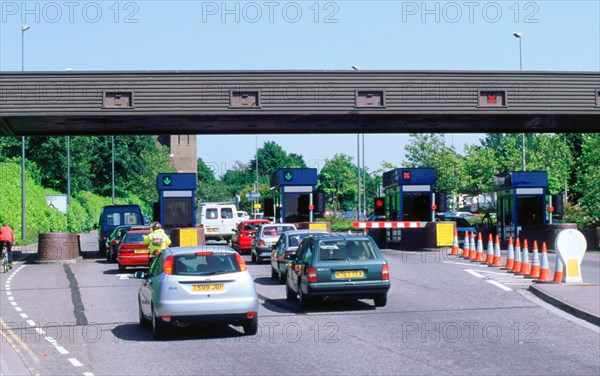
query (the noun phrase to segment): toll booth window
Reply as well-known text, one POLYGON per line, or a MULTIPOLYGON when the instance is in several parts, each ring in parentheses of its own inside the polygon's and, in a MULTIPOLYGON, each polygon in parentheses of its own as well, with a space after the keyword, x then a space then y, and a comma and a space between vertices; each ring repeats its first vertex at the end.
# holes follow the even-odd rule
POLYGON ((229 219, 233 218, 233 212, 231 208, 222 208, 221 211, 221 218, 224 219, 229 219))
POLYGON ((132 213, 126 212, 124 215, 125 224, 131 225, 140 223, 138 217, 136 213, 132 213))
POLYGON ((172 227, 191 227, 192 223, 192 206, 189 199, 185 198, 165 198, 164 201, 165 208, 163 213, 164 215, 164 221, 163 226, 172 227))
POLYGON ((403 193, 403 220, 418 221, 428 221, 430 217, 430 211, 431 201, 429 193, 403 193))
POLYGON ((207 209, 206 212, 206 218, 209 219, 217 219, 218 215, 218 213, 217 209, 207 209))
POLYGON ((520 226, 540 224, 544 223, 543 197, 541 196, 519 197, 517 199, 517 221, 520 226))
POLYGON ((121 225, 121 220, 120 213, 112 213, 107 215, 107 224, 110 226, 117 226, 121 225))

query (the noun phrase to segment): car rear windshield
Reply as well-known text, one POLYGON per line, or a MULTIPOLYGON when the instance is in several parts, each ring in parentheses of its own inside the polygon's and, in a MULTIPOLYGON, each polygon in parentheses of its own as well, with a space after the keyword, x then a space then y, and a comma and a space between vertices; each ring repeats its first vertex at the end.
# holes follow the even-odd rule
POLYGON ((123 243, 128 244, 143 244, 143 237, 149 233, 126 233, 123 240, 123 243))
POLYGON ((223 274, 235 272, 239 272, 241 270, 237 262, 234 254, 217 254, 202 256, 194 254, 188 255, 176 255, 174 258, 174 275, 188 275, 192 276, 213 275, 223 274))
POLYGON ((289 238, 289 246, 292 247, 298 247, 302 241, 303 239, 312 234, 307 233, 303 233, 301 234, 291 235, 289 238))
POLYGON ((363 240, 348 240, 344 239, 342 240, 326 240, 319 242, 319 260, 323 261, 346 260, 373 260, 378 259, 378 255, 371 242, 365 239, 363 240))
POLYGON ((258 223, 248 223, 243 225, 243 231, 256 231, 256 230, 260 224, 258 223))
POLYGON ((279 236, 285 232, 294 230, 296 229, 292 226, 265 226, 262 232, 263 236, 279 236))

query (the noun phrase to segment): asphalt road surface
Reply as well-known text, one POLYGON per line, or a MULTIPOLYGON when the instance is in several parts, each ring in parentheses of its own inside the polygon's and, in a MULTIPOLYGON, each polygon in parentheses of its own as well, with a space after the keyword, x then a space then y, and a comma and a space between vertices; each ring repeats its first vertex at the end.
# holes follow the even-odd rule
MULTIPOLYGON (((270 264, 248 264, 260 297, 259 332, 256 336, 243 336, 241 328, 215 325, 177 330, 165 341, 153 341, 150 331, 138 326, 137 292, 142 281, 131 278, 132 269, 119 274, 116 264, 110 264, 88 251, 84 259, 72 264, 42 264, 28 263, 13 272, 1 275, 0 299, 3 351, 9 345, 23 361, 28 373, 44 375, 329 375, 473 374, 550 375, 568 374, 600 375, 600 337, 598 328, 542 303, 526 290, 530 280, 467 263, 439 252, 407 252, 384 250, 389 263, 392 286, 386 307, 375 309, 371 300, 349 301, 325 301, 309 310, 301 310, 298 305, 285 299, 285 287, 270 279, 270 264)), ((597 253, 590 264, 590 272, 598 273, 597 253)), ((97 240, 91 235, 84 235, 81 244, 92 244, 97 240)))

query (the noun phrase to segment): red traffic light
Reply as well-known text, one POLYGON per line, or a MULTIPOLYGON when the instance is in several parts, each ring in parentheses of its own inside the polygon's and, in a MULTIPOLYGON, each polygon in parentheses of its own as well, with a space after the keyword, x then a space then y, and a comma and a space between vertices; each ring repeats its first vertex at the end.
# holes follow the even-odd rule
POLYGON ((383 200, 379 199, 378 199, 376 200, 375 201, 375 206, 379 207, 383 207, 384 205, 384 204, 383 200))
POLYGON ((549 212, 552 212, 550 213, 554 212, 554 208, 555 207, 551 206, 548 208, 549 212))
POLYGON ((437 205, 436 204, 432 204, 434 205, 431 205, 431 209, 435 211, 437 209, 437 205))
POLYGON ((312 211, 313 209, 314 211, 315 206, 314 208, 314 204, 313 206, 312 204, 308 206, 308 209, 312 211))

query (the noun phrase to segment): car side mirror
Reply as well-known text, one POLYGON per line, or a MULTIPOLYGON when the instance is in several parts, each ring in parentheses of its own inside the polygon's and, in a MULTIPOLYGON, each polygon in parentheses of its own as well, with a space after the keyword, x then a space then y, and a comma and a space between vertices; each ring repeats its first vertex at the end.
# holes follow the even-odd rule
POLYGON ((285 259, 289 261, 290 261, 294 260, 295 256, 295 254, 286 254, 285 259))
POLYGON ((133 273, 133 277, 136 279, 146 279, 148 275, 147 274, 146 272, 141 271, 137 271, 133 273))

